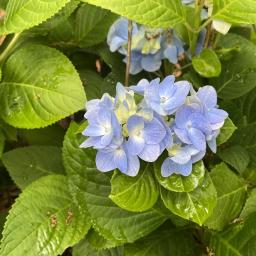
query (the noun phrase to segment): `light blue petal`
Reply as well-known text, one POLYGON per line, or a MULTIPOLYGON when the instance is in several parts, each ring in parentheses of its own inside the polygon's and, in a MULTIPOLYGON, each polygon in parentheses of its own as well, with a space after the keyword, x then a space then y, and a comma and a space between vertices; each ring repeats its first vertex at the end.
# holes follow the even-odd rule
POLYGON ((185 147, 181 148, 180 149, 175 156, 171 157, 171 160, 178 164, 184 164, 188 163, 191 159, 191 155, 189 153, 186 149, 185 147))
POLYGON ((188 107, 183 107, 177 111, 176 114, 175 120, 175 124, 177 128, 186 128, 189 117, 193 112, 193 109, 188 107))
POLYGON ((178 164, 174 162, 169 158, 167 158, 163 163, 161 169, 161 173, 163 177, 167 177, 173 174, 174 173, 179 174, 184 176, 188 176, 191 174, 192 170, 192 163, 190 160, 188 163, 184 164, 178 164))
POLYGON ((103 108, 100 108, 100 109, 97 116, 98 121, 101 125, 106 126, 111 126, 111 117, 112 113, 107 109, 103 108))
POLYGON ((143 129, 144 129, 144 122, 143 118, 137 115, 134 115, 130 117, 129 118, 127 122, 127 127, 129 134, 132 134, 133 132, 140 131, 143 129))
POLYGON ((107 172, 116 169, 117 166, 116 165, 114 160, 114 156, 113 152, 107 152, 107 153, 102 151, 98 151, 96 155, 96 165, 98 170, 103 172, 107 172))
POLYGON ((212 108, 216 107, 217 103, 217 94, 215 88, 211 86, 205 86, 201 88, 200 88, 197 93, 197 96, 200 100, 206 107, 207 108, 212 108))
POLYGON ((145 88, 149 85, 149 81, 146 79, 141 79, 136 86, 130 86, 129 88, 135 92, 141 95, 145 94, 144 93, 145 88))
POLYGON ((94 124, 89 124, 87 127, 82 133, 84 136, 101 136, 105 134, 105 130, 102 126, 94 124))
POLYGON ((161 142, 164 138, 166 134, 166 131, 163 125, 155 118, 152 121, 148 122, 145 123, 145 125, 143 133, 144 138, 147 144, 157 144, 161 142))
POLYGON ((212 152, 215 153, 217 152, 217 150, 216 137, 211 138, 213 139, 207 141, 207 143, 212 152))
POLYGON ((132 136, 130 137, 129 138, 127 143, 127 147, 130 153, 130 154, 135 155, 137 155, 141 153, 145 145, 145 143, 144 139, 138 136, 132 136))
POLYGON ((101 141, 100 141, 102 146, 108 146, 110 144, 113 137, 113 133, 111 132, 108 133, 101 137, 101 141))
POLYGON ((161 154, 160 149, 160 145, 157 144, 153 145, 149 145, 145 144, 145 146, 143 150, 139 155, 139 157, 143 160, 148 162, 152 162, 156 161, 160 154, 161 154))
POLYGON ((160 83, 159 90, 159 95, 160 97, 171 98, 175 91, 174 86, 175 77, 171 75, 169 76, 168 76, 160 83))
POLYGON ((199 113, 194 113, 190 115, 189 118, 191 120, 192 126, 193 127, 199 130, 205 134, 207 135, 212 133, 212 129, 209 122, 206 118, 206 117, 199 113))
POLYGON ((141 61, 141 65, 143 69, 149 72, 153 72, 159 70, 161 66, 161 62, 162 64, 161 58, 156 55, 148 54, 150 55, 143 55, 141 61))
POLYGON ((186 130, 184 129, 180 129, 176 127, 174 127, 174 131, 176 135, 182 142, 187 144, 191 144, 191 140, 189 138, 186 130))
POLYGON ((172 45, 168 45, 166 49, 164 51, 164 57, 168 59, 170 63, 176 64, 178 61, 178 53, 177 48, 176 46, 171 44, 172 45))
POLYGON ((228 113, 225 111, 221 109, 213 108, 208 112, 208 118, 211 124, 214 124, 223 123, 228 116, 228 113))
POLYGON ((190 140, 196 149, 200 150, 201 151, 205 151, 206 149, 206 139, 204 134, 199 130, 194 128, 190 128, 189 130, 188 128, 188 136, 190 140))
POLYGON ((139 171, 140 167, 140 162, 138 157, 136 156, 128 155, 128 168, 126 174, 133 177, 137 175, 139 171))
POLYGON ((128 166, 128 162, 126 154, 124 150, 125 149, 119 148, 116 151, 115 149, 114 156, 114 160, 116 168, 118 168, 122 173, 126 173, 127 171, 128 166))
POLYGON ((193 155, 191 159, 192 161, 192 163, 199 162, 197 161, 202 160, 206 153, 206 151, 199 151, 197 154, 193 155))

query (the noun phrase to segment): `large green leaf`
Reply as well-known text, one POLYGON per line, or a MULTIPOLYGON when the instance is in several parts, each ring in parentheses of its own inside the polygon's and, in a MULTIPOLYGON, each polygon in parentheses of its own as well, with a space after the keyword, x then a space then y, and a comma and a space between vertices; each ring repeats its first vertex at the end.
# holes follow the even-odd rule
POLYGON ((30 147, 18 148, 8 152, 3 155, 3 162, 9 173, 12 178, 19 187, 23 189, 33 181, 43 176, 44 176, 56 173, 57 174, 64 174, 64 169, 62 163, 61 152, 60 148, 56 147, 48 146, 28 146, 30 147))
POLYGON ((112 177, 111 182, 111 192, 110 197, 112 201, 120 207, 129 211, 140 212, 148 210, 153 207, 157 200, 159 195, 158 185, 155 179, 153 172, 153 165, 148 163, 141 166, 139 174, 135 177, 130 177, 117 171, 112 177))
POLYGON ((240 215, 240 218, 245 219, 253 213, 256 213, 256 188, 252 189, 254 190, 251 190, 245 204, 242 211, 240 215))
POLYGON ((235 174, 223 163, 221 163, 214 168, 210 174, 214 185, 217 191, 217 205, 214 209, 212 214, 208 220, 205 223, 206 226, 212 229, 221 230, 232 221, 237 217, 242 209, 245 200, 246 192, 246 186, 244 181, 235 174))
POLYGON ((225 121, 224 125, 223 126, 220 130, 220 133, 218 137, 217 138, 217 145, 220 145, 224 143, 229 140, 229 139, 237 128, 233 123, 231 119, 228 117, 225 121))
POLYGON ((27 45, 22 48, 13 54, 6 63, 4 67, 4 75, 2 83, 0 85, 0 113, 3 119, 8 123, 16 127, 23 128, 37 128, 49 125, 83 108, 85 103, 86 98, 79 76, 70 61, 61 53, 54 49, 40 45, 27 45))
POLYGON ((24 30, 32 27, 39 24, 52 16, 56 13, 71 0, 43 0, 45 1, 37 0, 12 0, 7 3, 6 12, 7 14, 4 20, 0 26, 0 34, 4 34, 20 32, 24 30))
POLYGON ((155 209, 140 213, 135 213, 129 212, 120 208, 113 203, 109 197, 111 190, 110 180, 109 176, 97 170, 95 162, 95 150, 91 149, 84 150, 79 148, 79 146, 85 138, 81 134, 81 129, 77 124, 72 123, 67 133, 64 141, 63 154, 64 165, 69 176, 70 180, 70 187, 72 188, 75 199, 82 208, 86 208, 91 217, 94 229, 107 239, 120 243, 132 242, 146 235, 151 232, 164 222, 167 218, 165 215, 155 209))
POLYGON ((205 168, 203 162, 201 161, 193 165, 193 169, 191 174, 190 175, 186 177, 181 175, 173 174, 171 176, 167 177, 163 177, 161 174, 161 167, 162 161, 158 161, 154 164, 155 168, 155 174, 157 179, 160 184, 161 185, 168 190, 174 191, 177 192, 189 192, 194 190, 198 185, 202 183, 205 173, 205 168))
POLYGON ((218 151, 218 155, 222 160, 230 165, 234 168, 240 173, 243 173, 246 168, 248 165, 250 160, 249 155, 247 151, 244 147, 237 145, 230 147, 218 151))
POLYGON ((227 22, 234 23, 255 24, 256 22, 256 1, 254 0, 245 0, 247 1, 241 0, 213 0, 213 17, 214 19, 223 20, 227 22))
POLYGON ((241 126, 234 135, 232 139, 232 143, 241 145, 249 154, 250 160, 250 164, 256 167, 256 124, 254 123, 244 126, 241 126))
POLYGON ((110 249, 106 249, 100 250, 95 248, 90 244, 86 238, 80 242, 80 243, 75 246, 74 245, 72 256, 124 256, 123 247, 119 247, 110 249))
POLYGON ((202 225, 205 221, 211 214, 213 210, 216 205, 217 198, 217 194, 214 186, 208 173, 207 173, 204 180, 201 185, 197 187, 194 191, 190 192, 174 192, 166 190, 162 188, 161 191, 161 195, 165 206, 175 214, 185 219, 187 219, 202 225))
POLYGON ((189 231, 181 231, 170 225, 166 225, 158 229, 146 237, 139 240, 132 244, 125 245, 125 256, 165 256, 169 255, 180 256, 199 256, 199 248, 194 241, 192 233, 188 230, 189 231))
POLYGON ((56 256, 60 254, 67 248, 75 244, 81 240, 87 232, 90 226, 87 215, 82 209, 74 204, 72 197, 69 193, 68 188, 67 177, 59 175, 51 175, 42 178, 34 182, 24 190, 11 209, 5 225, 1 247, 0 254, 7 256, 24 256, 47 255, 56 256))
POLYGON ((77 47, 75 46, 83 47, 87 47, 98 44, 106 39, 109 28, 112 24, 117 18, 117 16, 109 11, 89 4, 83 4, 69 19, 65 20, 57 26, 54 30, 50 31, 49 36, 48 34, 47 39, 51 41, 57 45, 69 47, 77 47))
POLYGON ((252 57, 256 51, 256 45, 244 38, 240 36, 233 34, 228 34, 221 38, 218 45, 225 48, 230 48, 235 47, 239 45, 241 50, 237 53, 230 59, 222 62, 222 71, 219 77, 210 80, 210 84, 214 85, 217 90, 218 96, 224 99, 232 99, 237 98, 244 95, 254 88, 256 87, 256 59, 252 57))
POLYGON ((168 28, 183 21, 183 12, 182 5, 180 0, 139 0, 141 1, 133 0, 82 0, 82 1, 102 7, 120 15, 126 17, 139 23, 147 25, 152 27, 163 28, 168 28))
POLYGON ((255 230, 256 222, 256 213, 250 215, 246 221, 235 224, 231 226, 231 227, 220 233, 214 233, 211 238, 209 247, 214 251, 214 256, 254 256, 256 247, 256 228, 255 230))
POLYGON ((218 57, 214 51, 210 49, 203 49, 203 51, 198 55, 193 57, 192 59, 192 63, 193 67, 201 76, 206 77, 215 77, 219 75, 221 71, 221 64, 218 58, 218 57))

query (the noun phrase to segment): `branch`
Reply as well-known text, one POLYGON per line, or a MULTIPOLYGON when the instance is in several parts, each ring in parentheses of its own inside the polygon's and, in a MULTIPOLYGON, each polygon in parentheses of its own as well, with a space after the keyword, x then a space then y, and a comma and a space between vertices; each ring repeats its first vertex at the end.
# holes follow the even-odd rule
POLYGON ((132 35, 133 25, 131 20, 129 20, 128 25, 128 41, 127 58, 126 68, 125 81, 125 86, 128 86, 129 84, 129 75, 131 63, 131 51, 132 39, 132 35))

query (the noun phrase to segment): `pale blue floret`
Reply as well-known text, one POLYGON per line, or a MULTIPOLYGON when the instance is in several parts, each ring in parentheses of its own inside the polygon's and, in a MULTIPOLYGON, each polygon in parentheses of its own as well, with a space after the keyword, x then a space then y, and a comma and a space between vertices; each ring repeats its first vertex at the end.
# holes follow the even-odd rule
POLYGON ((200 111, 200 109, 192 107, 193 106, 184 106, 178 110, 176 114, 175 121, 174 129, 175 133, 180 140, 184 143, 191 145, 193 145, 197 150, 201 151, 205 151, 206 149, 206 136, 211 135, 212 131, 209 120, 200 111))
POLYGON ((127 147, 127 142, 122 140, 120 140, 113 143, 113 144, 106 148, 97 152, 96 159, 96 163, 97 169, 98 169, 103 172, 106 172, 111 171, 115 169, 118 169, 123 173, 129 176, 136 176, 138 173, 140 166, 139 158, 135 155, 130 152, 127 147))
POLYGON ((186 97, 188 95, 191 84, 185 81, 174 82, 176 77, 172 76, 167 76, 161 83, 159 78, 151 81, 149 85, 145 87, 144 95, 146 103, 156 112, 160 115, 164 116, 173 114, 180 107, 185 103, 186 97))
POLYGON ((129 137, 127 145, 129 152, 138 156, 145 161, 150 162, 154 162, 159 156, 162 153, 160 144, 164 139, 166 135, 166 130, 164 126, 157 120, 159 119, 154 118, 150 121, 146 120, 142 117, 137 115, 133 115, 128 119, 127 124, 127 128, 129 137))
POLYGON ((175 173, 175 174, 179 174, 184 176, 188 176, 191 174, 192 170, 192 165, 203 158, 205 154, 205 151, 200 151, 190 145, 180 144, 176 144, 169 150, 168 151, 170 156, 164 160, 164 161, 161 167, 161 173, 163 177, 167 177, 175 173))

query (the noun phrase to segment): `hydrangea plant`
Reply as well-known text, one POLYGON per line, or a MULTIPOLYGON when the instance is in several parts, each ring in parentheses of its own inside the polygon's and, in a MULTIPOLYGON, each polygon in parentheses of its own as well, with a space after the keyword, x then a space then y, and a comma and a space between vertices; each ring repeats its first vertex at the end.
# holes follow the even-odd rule
POLYGON ((256 0, 112 0, 0 0, 0 241, 0 256, 107 256, 200 256, 254 256, 256 245, 256 113, 256 60, 256 0))

